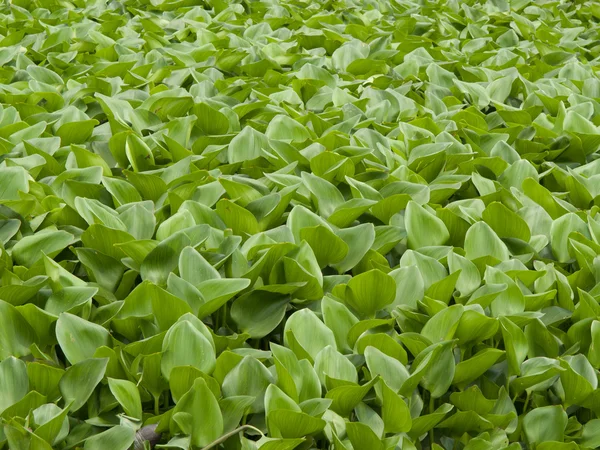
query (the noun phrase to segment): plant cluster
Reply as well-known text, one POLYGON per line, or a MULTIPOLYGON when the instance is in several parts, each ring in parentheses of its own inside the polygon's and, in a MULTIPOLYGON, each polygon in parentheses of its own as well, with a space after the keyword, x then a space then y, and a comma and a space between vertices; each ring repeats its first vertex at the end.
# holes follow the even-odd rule
POLYGON ((0 10, 0 448, 19 450, 111 449, 366 450, 574 450, 600 448, 600 76, 600 6, 595 0, 261 0, 10 0, 0 10))

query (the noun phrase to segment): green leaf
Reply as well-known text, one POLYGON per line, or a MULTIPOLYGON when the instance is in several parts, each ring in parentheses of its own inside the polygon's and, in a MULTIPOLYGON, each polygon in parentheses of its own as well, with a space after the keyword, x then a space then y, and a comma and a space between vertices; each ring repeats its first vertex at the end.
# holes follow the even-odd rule
POLYGON ((15 307, 8 303, 0 300, 0 358, 5 359, 11 356, 19 357, 31 354, 30 347, 35 341, 35 332, 29 324, 15 307))
POLYGON ((561 406, 545 406, 534 409, 526 414, 523 420, 523 430, 528 443, 534 445, 549 441, 555 441, 562 442, 564 439, 565 429, 567 425, 567 415, 561 406))
POLYGON ((327 180, 306 172, 302 173, 302 180, 311 193, 320 214, 325 217, 329 217, 338 207, 344 203, 344 198, 337 188, 327 180))
POLYGON ((137 387, 133 382, 126 380, 121 380, 112 378, 108 378, 108 383, 110 391, 121 405, 128 416, 141 420, 142 416, 142 405, 139 391, 137 387))
POLYGON ((338 386, 328 391, 324 398, 332 400, 331 410, 339 414, 344 417, 347 417, 350 413, 363 399, 377 382, 380 378, 376 377, 369 382, 359 386, 351 384, 338 386))
POLYGON ((375 433, 371 429, 371 428, 364 424, 359 422, 348 422, 346 425, 346 431, 354 448, 383 449, 384 447, 383 443, 375 433))
POLYGON ((197 118, 197 125, 202 131, 209 135, 219 135, 226 134, 228 131, 230 126, 229 121, 225 115, 219 111, 204 102, 194 105, 193 110, 197 118))
POLYGON ((133 428, 123 425, 118 425, 103 432, 86 439, 84 446, 84 450, 97 450, 109 448, 116 450, 127 450, 133 443, 135 439, 135 431, 133 428))
POLYGON ((395 298, 396 288, 396 284, 393 278, 377 269, 375 269, 356 276, 349 281, 346 293, 346 302, 356 311, 363 316, 370 317, 374 315, 377 311, 392 303, 395 298))
POLYGON ((405 220, 405 225, 408 237, 408 244, 410 248, 415 249, 423 247, 441 245, 445 244, 450 236, 448 230, 443 221, 414 201, 410 201, 406 207, 405 220))
POLYGON ((216 398, 208 387, 203 378, 197 378, 192 387, 179 401, 173 411, 173 419, 179 414, 188 414, 191 421, 190 426, 191 442, 193 446, 203 447, 220 437, 223 432, 223 417, 216 398))
POLYGON ((409 377, 409 373, 405 366, 399 361, 393 358, 374 347, 368 345, 364 352, 366 363, 372 377, 380 376, 385 384, 396 392, 399 391, 403 384, 409 377))
POLYGON ((141 172, 150 169, 155 163, 152 151, 141 138, 134 134, 127 135, 125 146, 125 152, 130 164, 135 172, 141 172))
MULTIPOLYGON (((461 317, 454 336, 459 339, 459 343, 462 344, 485 341, 495 335, 499 328, 499 323, 497 319, 488 317, 481 310, 475 309, 466 309, 463 313, 461 317)), ((509 343, 508 342, 505 338, 505 343, 509 343)))
POLYGON ((482 431, 491 430, 495 427, 491 422, 472 411, 457 411, 456 413, 439 424, 438 428, 451 430, 453 434, 461 435, 469 431, 482 431))
POLYGON ((107 358, 98 359, 92 358, 79 362, 68 368, 60 380, 59 387, 61 394, 66 402, 71 403, 71 410, 76 411, 85 405, 94 390, 103 378, 109 361, 107 358))
POLYGON ((197 286, 199 291, 204 298, 205 302, 204 304, 200 306, 198 314, 200 318, 217 310, 235 295, 246 288, 250 285, 250 280, 243 278, 228 278, 226 279, 215 279, 202 282, 197 286))
POLYGON ((308 243, 311 247, 314 253, 318 263, 321 268, 341 262, 347 256, 349 249, 347 244, 340 238, 327 228, 321 225, 314 227, 308 227, 300 229, 300 238, 308 243))
POLYGON ((291 334, 298 344, 308 355, 314 359, 319 352, 324 348, 329 345, 335 348, 336 344, 334 333, 316 316, 316 314, 308 309, 301 309, 290 316, 285 324, 284 337, 286 346, 290 346, 289 341, 291 334))
POLYGON ((445 403, 429 414, 422 415, 414 419, 410 433, 410 437, 416 438, 426 433, 440 423, 444 418, 454 407, 451 404, 445 403))
POLYGON ((179 366, 190 365, 197 368, 203 372, 209 374, 214 370, 216 362, 215 351, 213 344, 192 322, 186 320, 182 320, 173 325, 168 331, 164 339, 162 347, 163 354, 161 362, 161 370, 167 381, 173 368, 179 366))
MULTIPOLYGON (((434 344, 430 346, 430 350, 425 350, 416 358, 426 357, 429 352, 434 356, 429 364, 425 365, 425 369, 422 378, 420 382, 423 387, 428 390, 433 398, 439 398, 447 391, 452 382, 456 368, 452 345, 452 341, 446 341, 439 344, 434 344)), ((401 392, 405 392, 406 387, 403 385, 401 392)), ((415 374, 415 370, 411 376, 415 374)))
POLYGON ((238 298, 231 306, 231 316, 238 326, 241 331, 249 334, 251 338, 261 338, 267 335, 271 332, 280 324, 284 317, 289 302, 289 298, 275 293, 263 292, 259 290, 255 290, 238 298))
POLYGON ((229 144, 227 152, 228 160, 231 163, 241 162, 255 159, 259 157, 262 149, 268 147, 268 138, 263 134, 255 130, 249 126, 245 126, 242 131, 233 138, 229 144))
POLYGON ((0 168, 0 198, 4 200, 19 200, 19 192, 28 193, 29 191, 29 181, 27 171, 22 167, 17 166, 13 167, 4 167, 0 168))
POLYGON ((229 229, 230 227, 236 235, 245 236, 255 234, 261 231, 257 219, 251 212, 244 208, 227 199, 222 199, 217 203, 216 208, 217 213, 229 229))
POLYGON ((581 354, 573 356, 566 356, 560 363, 561 367, 566 370, 560 374, 561 383, 564 389, 565 403, 566 406, 577 404, 581 404, 592 395, 592 392, 598 387, 598 380, 592 366, 586 357, 581 354))
POLYGON ((273 382, 273 377, 267 368, 256 359, 250 356, 246 356, 227 375, 223 381, 222 386, 223 393, 225 397, 244 395, 252 396, 255 399, 250 411, 257 413, 264 411, 264 398, 265 392, 269 384, 273 382))
POLYGON ((33 417, 38 426, 35 431, 35 434, 50 444, 53 445, 63 440, 68 434, 70 430, 67 414, 69 410, 69 405, 63 409, 51 403, 49 403, 39 407, 33 411, 33 417))
POLYGON ((189 237, 182 231, 171 236, 167 239, 161 242, 148 253, 141 264, 140 273, 142 279, 151 281, 159 285, 166 284, 167 279, 170 272, 177 267, 180 253, 186 247, 191 243, 189 237))
POLYGON ((509 209, 501 203, 497 202, 491 202, 482 213, 483 219, 494 231, 499 238, 511 238, 520 239, 526 242, 530 241, 531 233, 527 224, 520 216, 509 209))
POLYGON ((105 328, 74 315, 67 313, 62 313, 59 317, 56 326, 56 333, 57 339, 62 350, 71 364, 76 364, 80 362, 93 357, 97 348, 104 345, 110 347, 110 337, 108 332, 105 328))
POLYGON ((12 256, 16 263, 27 266, 31 266, 42 258, 43 254, 53 257, 73 242, 74 236, 66 231, 58 230, 54 231, 50 230, 43 230, 33 235, 27 236, 17 242, 12 249, 12 256))
POLYGON ((433 343, 452 339, 453 338, 464 310, 463 305, 453 305, 444 309, 435 315, 426 323, 421 332, 421 334, 433 343))
POLYGON ((38 392, 47 397, 50 401, 54 400, 60 396, 59 386, 59 382, 64 373, 64 370, 46 364, 35 362, 27 364, 27 373, 29 380, 29 384, 32 390, 38 392))
POLYGON ((478 378, 486 372, 491 366, 495 364, 502 355, 504 355, 504 351, 498 349, 488 348, 480 351, 468 359, 457 364, 455 370, 453 381, 453 384, 467 384, 478 378))
POLYGON ((332 346, 327 346, 318 353, 315 359, 314 367, 323 385, 326 385, 326 377, 332 378, 338 380, 348 381, 354 383, 358 383, 358 378, 356 369, 352 363, 332 346))
POLYGON ((26 395, 29 389, 29 385, 26 366, 24 362, 13 357, 10 357, 0 362, 0 413, 20 400, 26 395))
POLYGON ((569 235, 573 232, 579 232, 585 235, 589 235, 587 227, 584 221, 574 213, 568 213, 553 221, 550 232, 552 251, 559 262, 569 262, 572 258, 568 246, 568 241, 569 235))
POLYGON ((375 230, 373 224, 363 224, 353 227, 339 230, 336 234, 339 237, 347 244, 349 250, 345 258, 340 262, 332 265, 339 273, 343 273, 351 269, 358 264, 370 248, 375 240, 375 230))
POLYGON ((383 420, 385 425, 385 433, 404 433, 409 432, 412 426, 412 421, 409 408, 402 398, 393 390, 387 386, 382 379, 382 400, 383 404, 382 409, 383 420))
POLYGON ((175 403, 179 402, 180 398, 189 391, 192 387, 196 379, 200 377, 204 379, 207 385, 216 398, 220 397, 221 393, 219 384, 216 380, 193 366, 176 366, 171 372, 169 378, 169 387, 175 403))
POLYGON ((455 286, 457 291, 459 291, 461 295, 469 295, 479 287, 481 283, 481 276, 476 266, 466 258, 451 251, 448 256, 448 268, 450 273, 454 273, 460 270, 459 276, 455 286))
POLYGON ((133 203, 143 201, 137 190, 132 185, 126 181, 118 178, 107 177, 103 177, 102 182, 108 191, 112 195, 116 202, 116 206, 121 206, 125 204, 133 203))
POLYGON ((509 259, 510 254, 508 249, 504 243, 487 223, 483 222, 477 222, 469 228, 465 236, 465 247, 466 257, 471 260, 490 256, 499 261, 505 261, 509 259))
POLYGON ((185 247, 180 255, 178 266, 180 275, 185 280, 197 287, 201 282, 213 279, 221 279, 219 272, 197 251, 191 247, 185 247))
POLYGON ((582 446, 593 448, 600 446, 600 434, 598 428, 597 428, 600 423, 600 419, 593 419, 586 423, 583 427, 583 429, 580 442, 582 446))
POLYGON ((506 354, 510 370, 512 374, 519 375, 521 363, 525 360, 528 350, 528 344, 524 332, 508 318, 500 317, 500 327, 505 344, 506 354))
POLYGON ((308 130, 299 123, 288 116, 284 115, 276 115, 270 122, 264 134, 270 139, 282 140, 292 142, 302 142, 306 140, 310 137, 308 130))
POLYGON ((269 423, 273 430, 273 437, 291 438, 302 437, 320 432, 326 426, 326 422, 321 419, 301 412, 281 409, 283 410, 272 410, 269 414, 269 423))

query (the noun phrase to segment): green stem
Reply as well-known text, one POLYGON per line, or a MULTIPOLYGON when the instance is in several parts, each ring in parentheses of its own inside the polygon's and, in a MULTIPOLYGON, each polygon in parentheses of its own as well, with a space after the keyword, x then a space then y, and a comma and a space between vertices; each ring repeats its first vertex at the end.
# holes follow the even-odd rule
POLYGON ((222 436, 205 447, 201 450, 208 450, 217 446, 221 444, 227 440, 231 437, 247 429, 251 429, 257 432, 262 436, 264 435, 260 430, 250 425, 243 425, 222 436))
POLYGON ((155 398, 154 396, 154 413, 155 415, 159 415, 160 414, 159 401, 160 396, 156 396, 155 398))
POLYGON ((227 317, 227 305, 223 305, 221 309, 221 324, 220 322, 221 327, 226 327, 227 317))
POLYGON ((212 314, 213 325, 215 333, 220 328, 221 314, 220 309, 218 310, 212 314))
MULTIPOLYGON (((429 413, 431 414, 434 412, 435 408, 435 399, 430 392, 429 397, 429 413)), ((430 448, 433 448, 434 440, 434 430, 432 427, 429 432, 430 448)))
POLYGON ((528 406, 530 401, 530 396, 531 394, 528 390, 527 394, 526 399, 524 403, 523 409, 523 413, 526 413, 527 409, 528 406))

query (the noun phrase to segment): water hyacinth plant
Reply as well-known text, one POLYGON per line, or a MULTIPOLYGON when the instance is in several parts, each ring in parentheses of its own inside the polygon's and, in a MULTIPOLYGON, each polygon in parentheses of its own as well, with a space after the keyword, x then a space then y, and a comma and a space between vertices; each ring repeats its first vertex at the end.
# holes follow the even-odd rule
POLYGON ((0 9, 0 450, 196 449, 269 450, 571 450, 600 448, 600 58, 600 5, 595 0, 9 0, 0 9))

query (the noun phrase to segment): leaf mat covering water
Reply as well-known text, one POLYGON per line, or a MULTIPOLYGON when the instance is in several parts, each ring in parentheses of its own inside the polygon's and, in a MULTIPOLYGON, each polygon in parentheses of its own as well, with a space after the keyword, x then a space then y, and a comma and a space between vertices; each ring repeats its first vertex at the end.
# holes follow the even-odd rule
POLYGON ((600 6, 596 1, 252 0, 11 0, 0 8, 0 419, 0 448, 17 450, 166 448, 170 449, 501 450, 574 450, 600 447, 600 152, 600 6))

